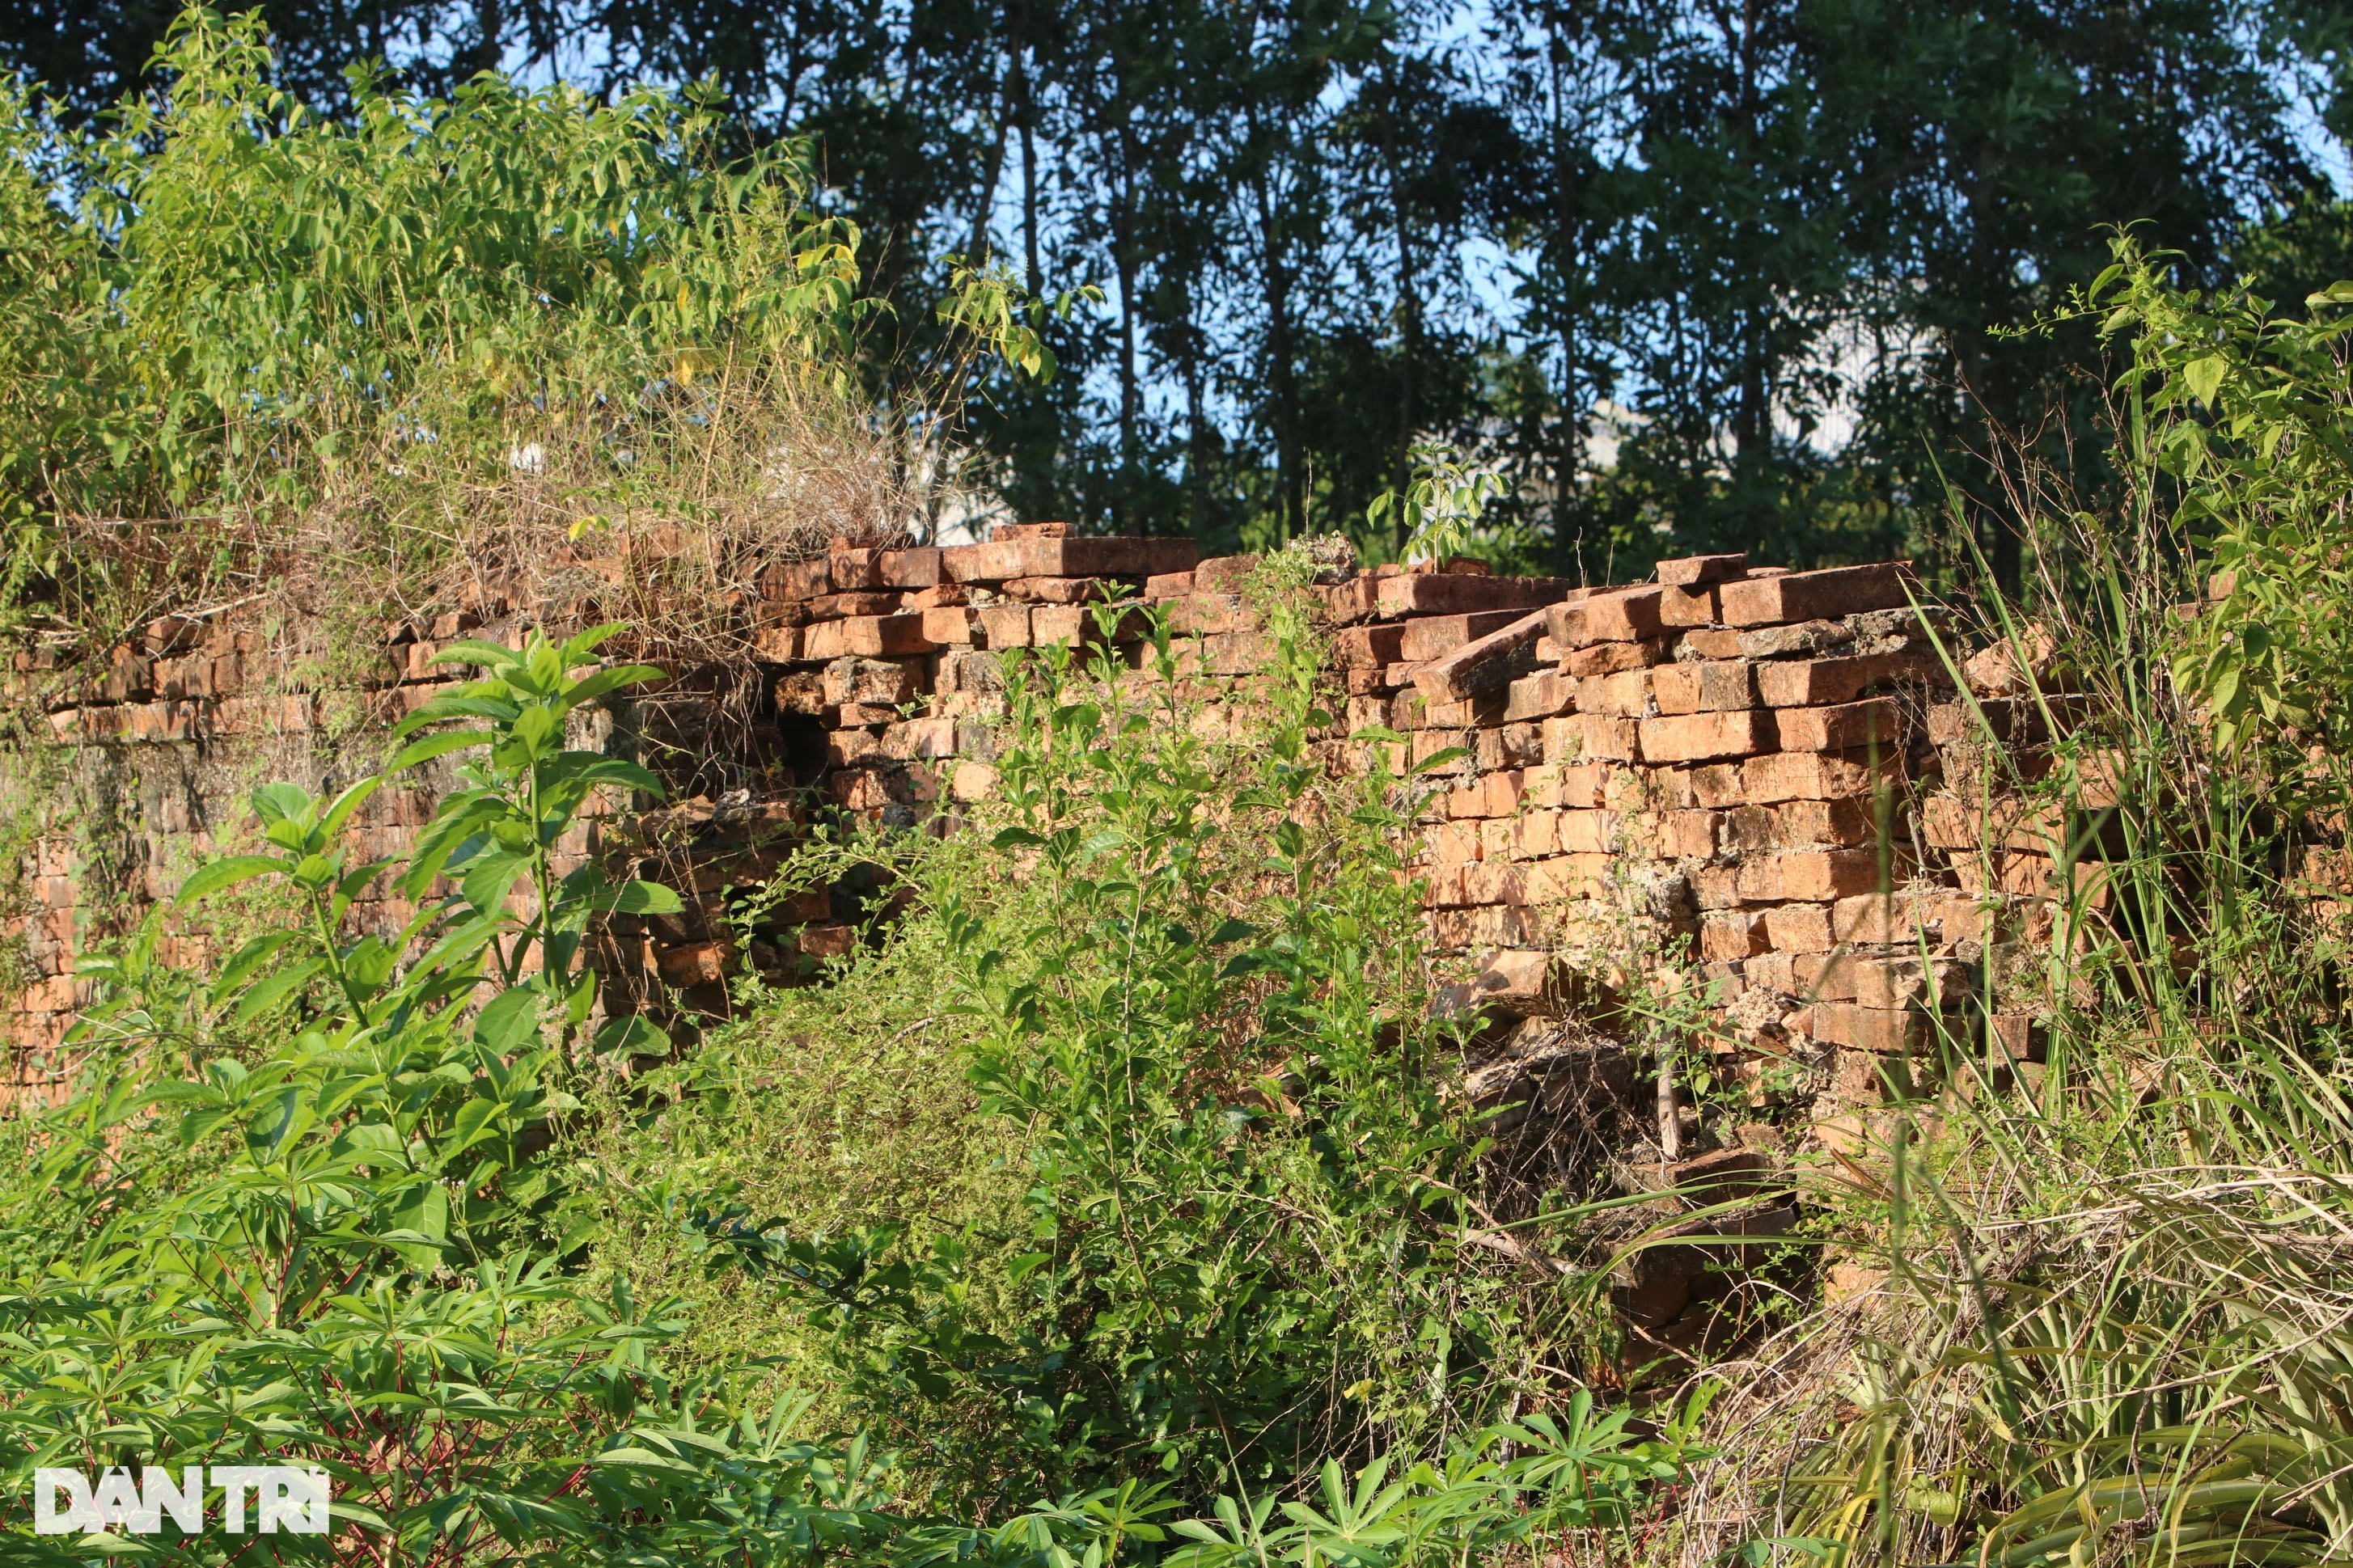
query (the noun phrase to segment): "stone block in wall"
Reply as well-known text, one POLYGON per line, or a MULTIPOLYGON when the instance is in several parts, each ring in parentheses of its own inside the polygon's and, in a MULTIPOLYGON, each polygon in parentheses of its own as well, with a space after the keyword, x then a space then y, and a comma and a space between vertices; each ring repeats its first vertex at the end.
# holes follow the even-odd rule
POLYGON ((1720 852, 1725 813, 1704 809, 1677 809, 1665 813, 1658 832, 1657 842, 1661 854, 1669 859, 1710 858, 1720 852))
POLYGON ((1915 942, 1921 931, 1921 898, 1915 889, 1900 889, 1889 893, 1871 892, 1841 898, 1831 907, 1831 933, 1839 942, 1883 946, 1915 942))
POLYGON ((1434 701, 1461 701, 1501 690, 1534 668, 1536 644, 1544 635, 1546 614, 1537 611, 1511 621, 1457 647, 1430 658, 1416 674, 1416 684, 1434 701))
POLYGON ((1912 579, 1908 567, 1900 563, 1883 563, 1753 577, 1725 584, 1718 591, 1721 619, 1728 626, 1749 626, 1833 617, 1907 605, 1912 579))
POLYGON ((1254 552, 1236 555, 1205 558, 1192 568, 1193 592, 1200 594, 1240 593, 1261 563, 1261 557, 1254 552))
POLYGON ((1191 572, 1152 574, 1147 577, 1143 586, 1142 596, 1148 602, 1156 603, 1169 599, 1188 596, 1196 592, 1196 574, 1191 572))
POLYGON ((1641 720, 1640 744, 1643 760, 1654 763, 1704 761, 1742 756, 1769 750, 1777 742, 1771 713, 1754 709, 1733 711, 1697 713, 1641 720))
POLYGON ((1198 543, 1187 538, 1024 538, 944 548, 940 555, 944 577, 958 582, 1000 583, 1021 577, 1116 577, 1140 584, 1152 576, 1179 572, 1194 572, 1199 587, 1198 543))
POLYGON ((1176 636, 1213 635, 1261 629, 1261 618, 1243 595, 1237 594, 1197 594, 1167 602, 1165 608, 1170 631, 1176 636))
POLYGON ((1702 911, 1738 908, 1743 901, 1739 885, 1740 867, 1729 864, 1710 864, 1694 868, 1688 878, 1695 904, 1702 911))
POLYGON ((1967 971, 1958 962, 1910 955, 1892 957, 1856 955, 1845 966, 1851 974, 1853 1001, 1865 1007, 1893 1009, 1935 1005, 1949 1007, 1964 1000, 1969 990, 1967 971))
POLYGON ((951 719, 919 719, 903 721, 885 726, 881 736, 882 755, 897 761, 930 760, 953 756, 957 751, 956 721, 951 719))
POLYGON ((992 651, 1033 646, 1031 607, 1026 605, 991 605, 974 611, 977 626, 979 645, 992 651))
POLYGON ((773 626, 756 629, 754 638, 754 657, 765 661, 776 663, 789 663, 800 659, 803 645, 803 630, 800 626, 773 626))
POLYGON ((1740 867, 1740 888, 1745 900, 1758 902, 1801 901, 1825 902, 1877 889, 1883 879, 1881 860, 1876 849, 1807 849, 1745 858, 1740 867))
POLYGON ((1063 605, 1084 605, 1108 600, 1113 596, 1113 584, 1100 578, 1029 577, 1010 579, 1001 584, 1001 591, 1009 598, 1033 604, 1063 605))
POLYGON ((828 553, 828 578, 835 592, 883 588, 885 584, 881 562, 881 551, 871 548, 838 548, 828 553))
POLYGON ((1341 668, 1352 669, 1384 666, 1403 661, 1402 644, 1410 623, 1393 623, 1381 625, 1344 627, 1334 637, 1334 657, 1341 668))
POLYGON ((1460 751, 1462 754, 1436 767, 1432 772, 1439 776, 1472 772, 1473 765, 1472 750, 1475 738, 1466 731, 1440 729, 1426 729, 1415 731, 1409 738, 1409 753, 1411 765, 1419 767, 1448 751, 1460 751))
POLYGON ((1560 850, 1567 854, 1611 855, 1620 850, 1625 824, 1621 812, 1600 808, 1565 808, 1556 815, 1555 833, 1560 850))
POLYGON ((997 770, 986 763, 975 761, 966 761, 957 763, 951 775, 950 793, 952 798, 961 803, 972 803, 990 799, 995 794, 997 776, 997 770))
POLYGON ((806 600, 832 591, 831 565, 828 559, 819 557, 812 560, 774 563, 763 569, 757 580, 761 597, 771 600, 806 600))
POLYGON ((1737 657, 1758 659, 1779 659, 1819 657, 1851 652, 1855 638, 1852 628, 1842 620, 1813 620, 1757 628, 1725 631, 1720 635, 1730 637, 1737 657))
POLYGON ((1641 756, 1636 720, 1608 715, 1582 713, 1544 721, 1543 736, 1546 761, 1556 763, 1571 763, 1582 761, 1638 762, 1641 756))
POLYGON ((1659 714, 1670 716, 1747 709, 1758 705, 1754 667, 1745 661, 1687 661, 1662 665, 1650 673, 1650 691, 1659 714))
POLYGON ((1746 657, 1741 646, 1742 634, 1722 627, 1701 627, 1683 631, 1668 644, 1672 660, 1676 662, 1691 662, 1704 660, 1730 660, 1746 657))
POLYGON ((1546 578, 1507 578, 1454 574, 1416 573, 1377 579, 1376 604, 1384 618, 1403 616, 1451 616, 1456 614, 1515 610, 1525 613, 1556 602, 1576 590, 1566 580, 1546 578))
POLYGON ((942 606, 921 610, 923 637, 940 647, 969 647, 976 643, 979 612, 965 607, 942 606))
POLYGON ((1732 807, 1725 819, 1724 847, 1744 853, 1812 847, 1851 848, 1873 843, 1878 836, 1875 816, 1867 798, 1850 798, 1836 800, 1795 800, 1773 805, 1740 804, 1732 807))
POLYGON ((1609 770, 1591 763, 1546 763, 1529 769, 1525 775, 1529 800, 1537 806, 1548 808, 1588 809, 1602 805, 1604 780, 1609 770))
POLYGON ((1910 649, 1886 653, 1854 655, 1820 659, 1765 661, 1756 667, 1757 688, 1765 704, 1777 709, 1851 703, 1872 687, 1904 681, 1936 680, 1942 679, 1942 667, 1933 655, 1910 649))
POLYGON ((841 728, 831 731, 827 736, 825 755, 828 766, 837 769, 854 766, 881 757, 881 747, 879 734, 873 730, 862 728, 841 728))
POLYGON ((828 704, 868 703, 892 706, 913 700, 921 690, 923 676, 914 663, 845 657, 831 663, 822 671, 821 689, 828 704))
POLYGON ((1562 647, 1577 650, 1598 643, 1641 641, 1658 637, 1663 629, 1659 605, 1663 589, 1653 585, 1597 591, 1551 606, 1548 635, 1562 647))

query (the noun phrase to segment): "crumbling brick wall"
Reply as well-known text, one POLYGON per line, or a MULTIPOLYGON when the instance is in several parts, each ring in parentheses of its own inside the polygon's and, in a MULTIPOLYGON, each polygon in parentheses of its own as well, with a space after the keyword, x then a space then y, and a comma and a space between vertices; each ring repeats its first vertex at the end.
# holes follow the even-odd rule
MULTIPOLYGON (((1469 976, 1452 1003, 1529 1015, 1567 1005, 1577 985, 1669 985, 1704 1011, 1725 1072, 1761 1100, 1803 1091, 1832 1140, 1929 1066, 1929 1006, 1964 1037, 2031 1055, 2026 1020, 1967 1016, 1989 932, 2043 895, 2035 867, 1980 856, 1984 811, 1942 785, 1949 770, 1984 767, 1915 583, 1896 563, 1793 573, 1717 555, 1662 563, 1652 584, 1599 590, 1476 569, 1335 571, 1311 589, 1329 628, 1338 735, 1379 726, 1402 735, 1400 761, 1444 761, 1419 856, 1431 933, 1469 976)), ((728 892, 757 882, 813 812, 837 808, 910 827, 987 792, 1000 651, 1099 637, 1092 606, 1119 594, 1160 606, 1192 647, 1196 682, 1248 679, 1270 652, 1240 558, 1202 560, 1187 540, 1074 538, 1049 523, 1001 529, 989 543, 944 548, 851 548, 766 567, 742 593, 751 666, 685 671, 575 740, 631 749, 686 779, 724 750, 731 783, 649 813, 592 816, 565 852, 631 858, 685 894, 682 916, 615 922, 599 956, 612 1005, 723 1012, 729 975, 747 966, 783 984, 848 948, 868 887, 817 889, 776 904, 744 944, 728 892)), ((514 607, 493 598, 429 624, 390 626, 373 672, 341 692, 287 690, 259 681, 253 631, 184 619, 157 624, 95 676, 60 682, 20 653, 12 696, 43 730, 28 742, 130 778, 113 848, 139 874, 100 891, 88 880, 88 845, 61 831, 31 836, 12 929, 32 970, 11 1018, 12 1083, 37 1091, 68 1068, 63 1035, 87 995, 72 961, 233 838, 261 771, 327 787, 381 762, 384 727, 457 677, 430 656, 458 636, 517 636, 514 607)), ((368 856, 399 853, 428 813, 436 776, 375 796, 360 823, 368 856)), ((393 924, 406 911, 385 902, 362 917, 393 924)))

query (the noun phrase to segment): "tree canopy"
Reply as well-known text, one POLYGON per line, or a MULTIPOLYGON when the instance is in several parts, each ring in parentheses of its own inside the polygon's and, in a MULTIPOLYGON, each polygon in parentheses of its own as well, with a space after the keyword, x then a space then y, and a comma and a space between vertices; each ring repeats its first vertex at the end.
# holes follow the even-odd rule
MULTIPOLYGON (((1435 441, 1505 476, 1491 551, 1597 576, 1695 548, 1747 546, 1798 563, 1876 557, 1906 548, 1953 488, 2000 565, 2010 536, 1986 447, 1989 418, 2022 447, 2073 468, 2107 381, 2088 329, 2006 336, 2098 273, 2113 226, 2142 224, 2194 284, 2242 276, 2290 301, 2352 270, 2353 219, 2327 172, 2353 126, 2345 19, 2310 0, 1631 0, 1603 7, 1546 0, 1289 0, 1232 7, 1184 0, 268 0, 280 83, 330 116, 369 102, 353 66, 380 59, 405 88, 449 95, 486 68, 568 81, 617 104, 639 82, 706 83, 745 147, 805 138, 822 210, 856 221, 869 316, 861 362, 877 396, 913 395, 958 264, 999 263, 1034 293, 1099 285, 1103 299, 1049 325, 1061 375, 986 384, 970 413, 1004 504, 1022 514, 1247 544, 1335 528, 1394 550, 1366 503, 1411 479, 1435 441)), ((0 4, 0 52, 67 121, 100 116, 164 84, 154 53, 172 15, 152 0, 0 4)))

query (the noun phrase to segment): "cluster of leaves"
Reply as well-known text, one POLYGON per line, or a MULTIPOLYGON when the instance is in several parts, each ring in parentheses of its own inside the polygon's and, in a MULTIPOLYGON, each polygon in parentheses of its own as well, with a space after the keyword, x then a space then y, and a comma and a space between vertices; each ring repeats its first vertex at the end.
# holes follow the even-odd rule
POLYGON ((505 415, 522 406, 610 426, 617 454, 632 421, 681 394, 725 352, 821 345, 848 326, 856 282, 854 226, 800 207, 807 180, 792 144, 733 160, 720 117, 681 96, 646 90, 598 107, 566 87, 531 92, 490 76, 436 103, 358 76, 349 121, 321 120, 271 83, 271 58, 259 20, 189 10, 174 26, 162 61, 172 86, 156 103, 134 103, 103 133, 72 134, 38 120, 16 85, 0 95, 0 212, 7 224, 0 310, 11 325, 0 405, 0 474, 16 495, 74 512, 150 515, 260 495, 305 501, 367 467, 445 444, 504 447, 505 415))
POLYGON ((1033 1166, 1024 1238, 938 1235, 893 1226, 828 1237, 735 1213, 706 1219, 712 1244, 782 1278, 812 1304, 860 1414, 976 1500, 997 1503, 1054 1478, 1166 1472, 1190 1499, 1312 1473, 1327 1456, 1418 1447, 1479 1424, 1526 1373, 1527 1340, 1508 1282, 1482 1276, 1458 1244, 1472 1216, 1457 1187, 1476 1144, 1459 1102, 1445 1099, 1451 1024, 1430 1016, 1430 977, 1402 850, 1421 784, 1380 766, 1378 735, 1356 737, 1376 763, 1362 779, 1336 783, 1325 753, 1304 626, 1283 626, 1302 678, 1267 681, 1245 745, 1209 737, 1183 689, 1192 650, 1155 620, 1137 670, 1113 647, 1122 612, 1103 609, 1087 647, 1008 660, 997 799, 955 840, 897 852, 915 913, 939 928, 943 998, 965 1022, 964 1054, 986 1110, 1023 1131, 1033 1166), (1010 1290, 980 1290, 976 1268, 1010 1249, 1010 1290))
MULTIPOLYGON (((865 1477, 794 1442, 784 1418, 733 1418, 659 1374, 648 1352, 678 1331, 667 1308, 635 1304, 624 1281, 598 1300, 581 1296, 560 1266, 587 1240, 548 1152, 551 1119, 566 1110, 565 1051, 595 997, 579 936, 598 910, 676 908, 675 895, 647 884, 609 885, 593 868, 554 877, 551 857, 593 789, 656 787, 634 763, 563 747, 566 714, 648 672, 633 667, 571 678, 610 626, 556 646, 535 637, 520 651, 467 643, 442 656, 486 665, 486 677, 417 714, 416 725, 472 714, 491 722, 417 742, 394 764, 480 747, 406 863, 348 864, 342 840, 353 812, 385 779, 365 778, 323 802, 283 784, 256 790, 252 804, 272 853, 218 859, 188 879, 184 902, 261 877, 282 881, 313 921, 253 937, 205 985, 159 986, 138 962, 96 960, 87 971, 105 987, 85 1029, 116 1044, 102 1079, 37 1126, 32 1169, 8 1183, 0 1301, 0 1452, 18 1506, 34 1466, 300 1461, 324 1466, 335 1484, 337 1520, 375 1532, 406 1561, 455 1562, 562 1544, 590 1556, 677 1550, 720 1538, 764 1561, 805 1550, 810 1534, 870 1535, 865 1477), (405 887, 420 907, 399 934, 349 936, 342 924, 354 897, 381 878, 405 887), (141 1078, 137 1047, 153 1038, 195 1042, 202 1076, 141 1078), (277 1044, 253 1059, 204 1049, 214 1023, 275 1023, 277 1044), (427 896, 444 872, 456 892, 427 896)), ((216 1533, 145 1537, 144 1551, 165 1562, 222 1562, 251 1543, 216 1533)), ((324 1555, 326 1542, 282 1536, 264 1550, 324 1555)), ((628 1023, 599 1035, 611 1049, 638 1044, 628 1023)), ((76 1562, 88 1549, 59 1542, 50 1556, 76 1562)))
POLYGON ((2193 618, 2170 668, 2178 686, 2211 709, 2223 750, 2253 747, 2269 777, 2284 782, 2319 769, 2343 795, 2341 764, 2353 737, 2353 635, 2335 609, 2353 598, 2353 396, 2348 391, 2347 339, 2353 327, 2353 281, 2339 281, 2303 300, 2304 311, 2281 311, 2244 285, 2210 294, 2172 286, 2168 256, 2147 256, 2128 239, 2117 240, 2117 259, 2085 294, 2084 308, 2102 313, 2104 331, 2130 335, 2133 357, 2121 386, 2130 401, 2135 459, 2169 480, 2172 523, 2209 572, 2214 608, 2193 618))

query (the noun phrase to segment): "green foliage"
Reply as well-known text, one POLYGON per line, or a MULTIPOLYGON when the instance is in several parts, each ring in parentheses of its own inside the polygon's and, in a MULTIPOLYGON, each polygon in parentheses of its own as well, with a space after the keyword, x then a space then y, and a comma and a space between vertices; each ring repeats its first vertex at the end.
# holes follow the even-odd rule
POLYGON ((489 471, 524 426, 570 416, 598 425, 617 464, 638 425, 679 401, 729 356, 820 349, 850 321, 856 229, 800 209, 806 178, 794 146, 728 160, 722 120, 687 99, 648 90, 597 107, 569 88, 526 92, 496 77, 471 83, 445 105, 361 79, 349 121, 322 120, 269 84, 270 58, 259 21, 190 10, 175 26, 162 62, 172 85, 160 105, 135 104, 102 136, 45 130, 13 89, 0 116, 0 214, 9 226, 0 308, 9 324, 0 469, 17 494, 60 510, 139 515, 263 500, 301 504, 453 447, 489 471))
POLYGON ((2135 354, 2122 387, 2130 400, 2137 464, 2165 476, 2174 524, 2215 574, 2220 605, 2192 619, 2172 668, 2178 684, 2211 709, 2222 748, 2255 747, 2264 773, 2281 783, 2317 770, 2340 798, 2345 789, 2340 764, 2353 741, 2353 627, 2321 608, 2353 599, 2348 502, 2353 500, 2353 399, 2347 395, 2347 331, 2353 327, 2353 282, 2337 282, 2303 300, 2305 314, 2281 314, 2244 286, 2210 295, 2168 285, 2165 257, 2147 257, 2129 239, 2117 240, 2117 259, 2085 295, 2084 310, 2102 312, 2105 331, 2130 334, 2135 354))
POLYGON ((1138 671, 1111 652, 1109 611, 1098 642, 1008 662, 1008 720, 997 765, 999 800, 956 838, 830 851, 890 858, 913 904, 897 929, 938 958, 934 1007, 962 1020, 962 1053, 987 1111, 1018 1132, 1031 1167, 1023 1209, 989 1232, 896 1225, 827 1234, 796 1217, 713 1216, 708 1234, 810 1303, 858 1415, 978 1505, 1083 1478, 1169 1474, 1188 1499, 1312 1473, 1327 1455, 1419 1449, 1479 1424, 1524 1376, 1527 1335, 1508 1282, 1484 1278, 1460 1246, 1472 1134, 1445 1095, 1450 1026, 1432 1021, 1412 886, 1398 854, 1419 788, 1377 768, 1361 782, 1335 782, 1310 734, 1330 721, 1312 706, 1314 653, 1290 636, 1303 678, 1270 679, 1243 745, 1201 733, 1216 714, 1176 695, 1192 652, 1155 626, 1138 671))
MULTIPOLYGON (((558 1267, 586 1238, 544 1149, 550 1119, 567 1109, 562 1037, 586 1016, 594 987, 575 963, 582 924, 597 909, 675 897, 547 872, 546 855, 596 784, 652 785, 630 763, 561 749, 564 713, 645 673, 629 668, 570 679, 603 630, 557 647, 535 637, 520 651, 468 644, 442 657, 484 663, 488 675, 417 721, 472 713, 490 726, 418 742, 403 759, 484 746, 409 864, 346 864, 342 829, 381 775, 319 802, 287 784, 262 785, 252 803, 270 853, 216 859, 188 879, 184 903, 258 877, 283 879, 313 923, 255 935, 202 987, 162 985, 138 953, 91 971, 114 983, 83 1027, 132 1050, 154 1034, 199 1035, 174 1008, 250 1021, 288 1013, 278 1045, 256 1061, 213 1054, 195 1079, 139 1079, 124 1049, 90 1089, 44 1123, 36 1168, 6 1193, 0 1449, 16 1481, 41 1463, 100 1467, 128 1458, 293 1459, 323 1465, 339 1486, 338 1514, 406 1557, 467 1559, 492 1546, 622 1554, 714 1539, 771 1555, 821 1514, 860 1531, 860 1478, 837 1477, 772 1419, 728 1420, 649 1367, 648 1351, 676 1332, 663 1308, 639 1309, 622 1282, 600 1300, 581 1296, 558 1267), (423 908, 398 936, 346 938, 341 922, 357 891, 397 871, 423 908), (207 1153, 176 1181, 156 1150, 171 1142, 207 1153), (509 889, 527 874, 535 898, 522 915, 509 909, 509 889), (422 899, 441 869, 459 883, 454 897, 422 899)), ((150 1553, 172 1562, 223 1562, 249 1542, 199 1534, 150 1540, 150 1553)), ((281 1556, 326 1556, 323 1539, 283 1537, 281 1556)))
MULTIPOLYGON (((2107 512, 2049 495, 2031 605, 1988 592, 1989 620, 2027 686, 2013 715, 2050 741, 2001 748, 1990 704, 1979 710, 1987 749, 1967 787, 2021 801, 2058 874, 2049 900, 2013 909, 1989 927, 1973 1005, 1944 1028, 1927 1067, 1953 1087, 1879 1119, 1880 1146, 1826 1187, 1825 1229, 1883 1278, 1881 1300, 1809 1326, 1840 1358, 1829 1385, 1771 1401, 1775 1443, 1739 1482, 1778 1522, 1755 1561, 2060 1563, 2301 1564, 2340 1562, 2353 1547, 2353 1295, 2336 1257, 2349 1221, 2343 1172, 2353 1156, 2344 964, 2342 712, 2353 689, 2325 603, 2340 594, 2343 377, 2336 298, 2316 298, 2308 321, 2279 320, 2242 291, 2216 300, 2173 286, 2154 262, 2125 242, 2087 304, 2132 340, 2112 458, 2126 500, 2107 512), (2219 565, 2236 579, 2214 602, 2181 603, 2219 565)), ((1989 851, 2019 847, 1989 828, 1989 851)))

